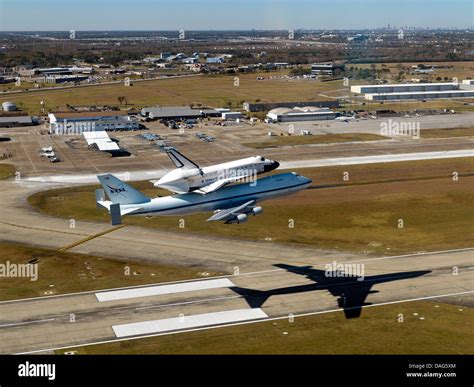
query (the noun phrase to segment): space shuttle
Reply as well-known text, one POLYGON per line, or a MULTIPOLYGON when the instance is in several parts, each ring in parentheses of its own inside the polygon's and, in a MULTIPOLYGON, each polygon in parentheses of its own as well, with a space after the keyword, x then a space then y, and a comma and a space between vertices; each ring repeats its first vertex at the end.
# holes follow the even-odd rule
POLYGON ((182 194, 190 192, 194 192, 204 195, 215 191, 231 183, 244 180, 248 181, 256 178, 258 174, 269 172, 279 167, 279 163, 273 160, 265 158, 261 156, 255 156, 201 168, 201 167, 186 157, 175 149, 171 149, 166 152, 176 168, 166 174, 160 179, 154 182, 154 186, 166 189, 175 193, 182 194))

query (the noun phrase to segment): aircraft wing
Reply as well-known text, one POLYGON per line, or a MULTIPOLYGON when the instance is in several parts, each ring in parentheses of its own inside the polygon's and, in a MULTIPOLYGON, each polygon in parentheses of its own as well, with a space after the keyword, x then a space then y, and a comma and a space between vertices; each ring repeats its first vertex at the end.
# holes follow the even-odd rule
POLYGON ((226 185, 244 178, 249 176, 237 176, 216 181, 208 185, 202 187, 192 192, 194 192, 199 193, 203 195, 213 192, 225 186, 226 185))
POLYGON ((244 215, 252 210, 257 201, 251 200, 241 205, 234 207, 226 209, 221 210, 217 210, 214 215, 207 219, 207 221, 230 221, 238 218, 236 217, 240 215, 244 215))
POLYGON ((217 190, 230 183, 226 180, 218 180, 218 181, 202 187, 197 190, 193 191, 194 192, 204 195, 217 190))

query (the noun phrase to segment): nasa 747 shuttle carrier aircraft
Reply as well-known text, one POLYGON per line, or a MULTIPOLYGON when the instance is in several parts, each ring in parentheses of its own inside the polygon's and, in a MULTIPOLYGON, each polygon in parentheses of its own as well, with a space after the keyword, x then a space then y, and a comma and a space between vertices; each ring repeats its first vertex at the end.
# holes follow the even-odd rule
POLYGON ((184 215, 199 212, 214 211, 214 213, 207 221, 221 221, 228 223, 241 223, 246 221, 249 214, 256 215, 262 213, 262 207, 255 205, 258 201, 291 194, 307 188, 311 184, 311 180, 294 172, 269 176, 252 182, 229 186, 205 195, 194 192, 155 198, 149 198, 142 193, 110 174, 101 175, 97 176, 103 188, 96 190, 96 198, 97 208, 103 207, 109 210, 111 217, 112 225, 121 224, 121 215, 143 215, 147 216, 154 215, 184 215), (106 193, 110 200, 105 200, 106 193))
POLYGON ((252 177, 256 178, 256 175, 274 170, 280 166, 278 162, 259 156, 255 156, 201 168, 195 163, 187 158, 175 149, 170 149, 167 153, 172 162, 175 164, 176 168, 165 175, 159 180, 153 183, 157 187, 161 187, 176 193, 181 193, 194 192, 205 195, 215 191, 229 184, 245 178, 252 177))

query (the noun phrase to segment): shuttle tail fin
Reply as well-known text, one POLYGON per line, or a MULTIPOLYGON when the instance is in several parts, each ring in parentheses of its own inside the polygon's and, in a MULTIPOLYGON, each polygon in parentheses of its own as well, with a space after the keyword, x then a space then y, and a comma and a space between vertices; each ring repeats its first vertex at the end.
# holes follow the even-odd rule
POLYGON ((182 154, 175 149, 170 149, 172 150, 167 151, 167 153, 169 157, 176 167, 176 168, 191 169, 200 168, 197 164, 190 160, 182 154))

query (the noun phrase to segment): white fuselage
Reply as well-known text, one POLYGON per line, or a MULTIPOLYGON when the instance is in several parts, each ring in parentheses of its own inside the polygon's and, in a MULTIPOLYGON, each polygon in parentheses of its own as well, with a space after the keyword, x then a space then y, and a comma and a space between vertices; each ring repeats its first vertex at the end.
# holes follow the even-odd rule
POLYGON ((173 192, 180 193, 186 193, 204 187, 221 180, 245 179, 245 181, 252 181, 256 180, 257 175, 277 168, 279 164, 273 160, 265 159, 259 156, 256 156, 214 165, 202 168, 194 168, 190 169, 178 168, 164 175, 159 181, 155 183, 155 186, 167 189, 173 192))

